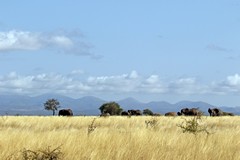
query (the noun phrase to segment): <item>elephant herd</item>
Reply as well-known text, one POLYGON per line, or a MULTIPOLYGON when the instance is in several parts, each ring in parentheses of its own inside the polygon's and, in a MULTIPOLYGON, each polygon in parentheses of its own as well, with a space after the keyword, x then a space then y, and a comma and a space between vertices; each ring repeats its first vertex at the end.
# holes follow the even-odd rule
MULTIPOLYGON (((127 110, 129 111, 124 111, 120 114, 123 115, 130 115, 128 116, 134 115, 139 116, 137 115, 142 115, 142 112, 139 110, 127 110)), ((59 110, 58 116, 73 116, 73 113, 71 109, 61 109, 63 110, 59 110)), ((99 116, 104 117, 110 116, 110 114, 108 113, 103 113, 99 116)))
POLYGON ((164 115, 167 116, 178 116, 176 115, 181 116, 199 116, 203 115, 203 112, 201 111, 197 108, 185 108, 181 109, 181 111, 176 113, 177 112, 168 112, 164 115))
MULTIPOLYGON (((181 116, 200 116, 205 114, 197 108, 184 108, 182 109, 180 110, 182 111, 175 113, 177 112, 168 112, 164 115, 167 116, 178 116, 176 115, 181 116)), ((208 111, 209 115, 212 116, 234 116, 234 114, 233 113, 225 112, 217 108, 209 108, 208 111)))
MULTIPOLYGON (((184 108, 179 112, 169 112, 165 113, 165 116, 201 116, 205 114, 197 108, 184 108)), ((220 109, 216 108, 209 108, 208 111, 210 116, 234 116, 234 114, 232 113, 221 111, 220 109)), ((140 110, 130 110, 126 111, 124 111, 120 114, 122 115, 125 116, 129 115, 128 116, 134 115, 138 116, 143 114, 142 113, 140 110)), ((160 116, 160 114, 156 113, 154 114, 152 115, 154 116, 160 116)))
MULTIPOLYGON (((165 113, 165 116, 200 116, 204 113, 197 108, 184 108, 179 112, 169 112, 165 113)), ((225 112, 217 108, 209 108, 208 111, 209 115, 212 116, 234 116, 234 114, 233 113, 225 112)), ((123 116, 141 116, 142 114, 141 110, 135 110, 131 109, 133 110, 124 111, 120 114, 123 116)), ((73 113, 71 109, 62 109, 61 111, 60 109, 58 115, 61 116, 73 116, 73 113)), ((104 113, 106 114, 102 114, 99 116, 105 116, 103 117, 110 116, 110 114, 108 113, 104 113)), ((158 116, 161 115, 156 113, 152 115, 154 116, 158 116)))
POLYGON ((202 113, 198 108, 190 108, 192 109, 186 108, 181 109, 181 112, 176 113, 180 116, 182 115, 189 116, 199 116, 203 115, 203 111, 202 113))

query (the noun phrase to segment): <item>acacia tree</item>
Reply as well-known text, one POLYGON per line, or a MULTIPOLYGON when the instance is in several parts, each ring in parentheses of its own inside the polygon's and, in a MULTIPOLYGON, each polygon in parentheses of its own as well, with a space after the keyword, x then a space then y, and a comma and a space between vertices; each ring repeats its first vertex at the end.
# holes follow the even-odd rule
POLYGON ((153 115, 153 112, 149 109, 144 109, 143 112, 144 115, 153 115))
POLYGON ((108 102, 110 103, 105 103, 102 105, 101 106, 99 109, 101 112, 102 113, 109 113, 111 115, 120 115, 120 114, 122 111, 123 110, 118 103, 114 102, 108 102))
POLYGON ((59 109, 57 108, 61 107, 59 106, 60 104, 57 99, 48 99, 44 104, 44 109, 47 110, 52 110, 53 114, 53 117, 55 115, 55 111, 59 109))

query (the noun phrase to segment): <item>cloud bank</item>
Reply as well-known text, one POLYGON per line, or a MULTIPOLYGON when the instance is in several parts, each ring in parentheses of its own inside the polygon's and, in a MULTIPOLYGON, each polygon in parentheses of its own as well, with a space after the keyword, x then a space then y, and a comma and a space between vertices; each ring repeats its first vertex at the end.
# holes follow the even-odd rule
POLYGON ((94 47, 83 40, 83 36, 78 32, 65 32, 67 31, 59 32, 50 32, 52 33, 22 31, 12 30, 11 31, 5 32, 0 32, 0 52, 4 52, 23 51, 33 51, 45 49, 50 50, 54 50, 57 52, 68 54, 80 55, 89 56, 95 58, 99 57, 91 52, 91 49, 94 47))
POLYGON ((173 80, 166 80, 158 75, 141 76, 135 71, 125 74, 109 76, 95 76, 85 77, 84 72, 80 70, 75 70, 68 74, 64 75, 53 73, 45 73, 34 75, 21 75, 15 72, 12 72, 6 75, 0 76, 0 90, 1 94, 15 94, 30 95, 30 96, 43 94, 46 93, 54 93, 66 95, 74 95, 76 96, 85 94, 88 95, 92 95, 96 93, 101 94, 109 93, 110 94, 125 94, 132 93, 155 94, 173 94, 180 95, 184 94, 189 95, 213 94, 217 94, 240 93, 240 75, 238 74, 232 75, 227 77, 223 80, 218 82, 212 82, 209 84, 203 84, 198 82, 196 78, 192 77, 181 78, 173 80))

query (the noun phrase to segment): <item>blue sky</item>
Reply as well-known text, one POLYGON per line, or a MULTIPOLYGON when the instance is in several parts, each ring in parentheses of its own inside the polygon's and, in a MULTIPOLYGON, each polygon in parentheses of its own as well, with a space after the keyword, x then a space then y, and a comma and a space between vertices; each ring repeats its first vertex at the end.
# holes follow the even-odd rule
POLYGON ((216 105, 239 106, 240 86, 240 2, 236 0, 204 0, 200 1, 182 0, 163 0, 141 1, 133 0, 129 1, 123 0, 115 2, 110 0, 94 1, 71 0, 67 1, 54 0, 50 1, 17 1, 10 0, 0 3, 0 94, 16 94, 33 96, 48 93, 55 93, 78 98, 84 96, 96 96, 108 100, 118 100, 123 98, 132 97, 144 102, 164 100, 173 103, 181 100, 204 101, 216 105))

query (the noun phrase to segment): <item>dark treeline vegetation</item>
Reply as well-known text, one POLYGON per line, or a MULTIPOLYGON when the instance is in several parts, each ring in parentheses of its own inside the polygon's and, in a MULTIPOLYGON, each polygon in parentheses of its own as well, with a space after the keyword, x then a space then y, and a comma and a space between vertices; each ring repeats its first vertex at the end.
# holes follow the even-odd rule
MULTIPOLYGON (((98 108, 100 111, 100 115, 103 116, 111 116, 115 115, 130 116, 139 116, 143 115, 148 116, 158 116, 162 115, 169 116, 200 116, 204 115, 204 111, 199 110, 199 108, 190 108, 184 107, 178 112, 174 112, 170 111, 163 114, 159 113, 155 113, 149 109, 147 108, 141 111, 142 110, 136 109, 134 106, 132 109, 124 111, 118 103, 113 101, 114 102, 108 102, 103 104, 98 108)), ((44 109, 47 110, 52 111, 54 116, 56 111, 60 108, 60 102, 56 99, 48 99, 44 104, 44 109)), ((225 112, 218 108, 210 108, 209 107, 208 112, 210 116, 234 116, 234 114, 233 113, 225 112)), ((65 109, 60 109, 58 115, 61 116, 73 116, 73 111, 69 108, 65 109)))

